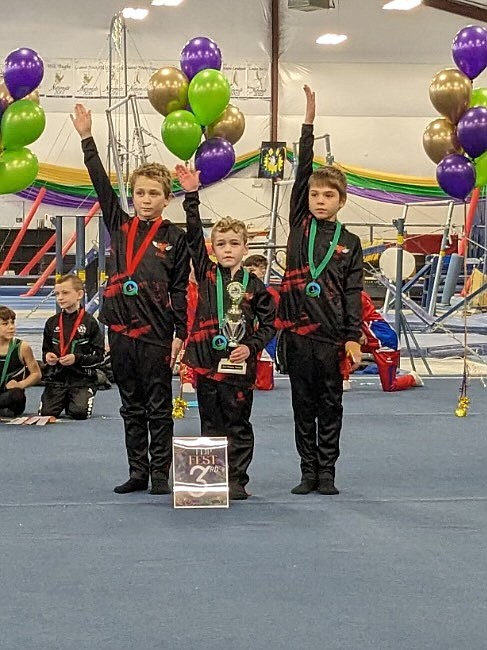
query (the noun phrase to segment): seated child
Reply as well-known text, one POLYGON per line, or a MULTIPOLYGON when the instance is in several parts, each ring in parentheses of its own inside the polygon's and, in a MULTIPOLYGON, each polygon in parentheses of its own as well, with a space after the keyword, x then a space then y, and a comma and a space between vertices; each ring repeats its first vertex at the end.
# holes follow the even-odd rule
POLYGON ((30 345, 15 337, 15 327, 16 313, 8 307, 0 305, 0 416, 7 417, 16 417, 24 413, 26 402, 25 388, 38 383, 41 379, 41 370, 34 356, 30 345))
MULTIPOLYGON (((378 369, 383 392, 393 392, 423 386, 424 382, 415 371, 408 374, 396 376, 400 361, 400 352, 398 348, 398 339, 395 330, 387 323, 376 309, 370 297, 366 292, 361 291, 362 309, 362 352, 372 353, 378 369)), ((350 369, 350 361, 346 358, 341 365, 344 382, 344 390, 350 390, 351 386, 349 381, 350 369)))
POLYGON ((66 274, 57 280, 55 286, 56 301, 63 311, 47 319, 44 330, 42 351, 44 360, 47 365, 45 376, 45 387, 39 408, 39 415, 59 417, 63 410, 74 419, 82 420, 91 416, 97 381, 96 371, 104 359, 105 350, 103 333, 96 319, 80 306, 84 293, 83 283, 75 274, 66 274))

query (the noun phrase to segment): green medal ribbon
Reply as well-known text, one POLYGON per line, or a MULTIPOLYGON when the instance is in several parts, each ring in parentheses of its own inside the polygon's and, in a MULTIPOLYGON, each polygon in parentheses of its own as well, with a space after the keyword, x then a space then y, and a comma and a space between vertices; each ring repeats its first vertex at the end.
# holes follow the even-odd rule
POLYGON ((317 232, 317 223, 315 218, 312 218, 310 228, 310 233, 308 243, 308 257, 310 273, 313 281, 308 283, 305 290, 307 295, 314 298, 319 296, 321 292, 321 288, 316 279, 320 276, 327 266, 335 251, 340 237, 342 226, 341 222, 336 222, 334 234, 328 250, 325 256, 317 267, 315 265, 314 258, 316 234, 317 232))
POLYGON ((0 379, 0 388, 2 388, 4 384, 6 378, 9 365, 12 354, 16 346, 15 339, 12 339, 9 344, 8 350, 6 355, 2 372, 0 379))
MULTIPOLYGON (((216 286, 217 308, 218 320, 220 333, 213 338, 212 343, 213 349, 220 350, 226 349, 227 343, 228 343, 226 337, 221 332, 225 321, 224 304, 223 278, 219 267, 217 267, 216 274, 216 286)), ((249 279, 249 273, 247 269, 243 269, 243 280, 242 284, 245 292, 249 279)))

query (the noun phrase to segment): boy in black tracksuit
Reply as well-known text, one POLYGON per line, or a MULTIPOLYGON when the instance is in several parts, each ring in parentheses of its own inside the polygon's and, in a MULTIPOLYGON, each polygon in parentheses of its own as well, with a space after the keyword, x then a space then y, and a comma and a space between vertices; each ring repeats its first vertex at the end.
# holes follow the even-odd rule
POLYGON ((99 157, 91 132, 91 113, 78 103, 72 121, 81 138, 85 163, 96 191, 111 240, 112 272, 105 290, 100 320, 108 325, 112 368, 122 401, 120 412, 124 421, 126 446, 129 466, 129 480, 113 489, 118 494, 147 489, 150 474, 152 486, 151 494, 170 494, 168 482, 172 453, 172 369, 186 335, 187 311, 186 290, 189 273, 189 261, 184 232, 161 215, 169 201, 171 190, 171 177, 166 167, 155 163, 145 164, 135 170, 130 181, 136 217, 131 218, 121 207, 99 157))
POLYGON ((244 500, 248 498, 245 487, 249 479, 247 471, 253 455, 254 438, 250 419, 253 397, 252 389, 255 382, 257 355, 275 334, 274 324, 275 310, 273 300, 262 282, 254 274, 242 269, 242 260, 247 251, 247 231, 244 223, 227 217, 216 224, 212 231, 212 247, 218 263, 211 261, 206 248, 198 205, 199 173, 178 164, 175 171, 186 194, 183 205, 187 219, 187 241, 198 284, 198 304, 193 328, 188 341, 183 361, 193 369, 197 378, 197 392, 202 436, 228 436, 228 451, 230 494, 231 500, 244 500), (239 306, 245 322, 245 334, 236 347, 216 345, 217 338, 223 333, 221 317, 231 306, 229 287, 232 283, 244 293, 239 306), (246 374, 222 373, 218 362, 227 358, 236 363, 246 362, 246 374))
POLYGON ((39 415, 59 417, 63 410, 74 419, 82 420, 91 416, 97 380, 96 370, 104 359, 104 337, 97 320, 80 306, 84 293, 83 283, 77 275, 67 274, 57 280, 55 286, 56 299, 62 311, 48 319, 44 328, 42 351, 43 361, 47 364, 44 375, 45 385, 39 408, 39 415))
POLYGON ((335 464, 339 455, 339 443, 342 421, 342 403, 343 383, 339 365, 340 355, 348 354, 355 369, 360 361, 362 266, 362 252, 359 238, 346 230, 336 221, 336 214, 346 201, 346 179, 342 172, 331 166, 313 172, 313 123, 315 115, 315 96, 308 86, 304 86, 306 98, 306 115, 301 134, 298 167, 291 197, 290 212, 290 232, 288 241, 286 271, 281 286, 277 325, 283 332, 287 363, 291 386, 296 445, 301 461, 301 483, 291 490, 295 494, 306 494, 317 489, 322 494, 339 494, 334 484, 335 464))

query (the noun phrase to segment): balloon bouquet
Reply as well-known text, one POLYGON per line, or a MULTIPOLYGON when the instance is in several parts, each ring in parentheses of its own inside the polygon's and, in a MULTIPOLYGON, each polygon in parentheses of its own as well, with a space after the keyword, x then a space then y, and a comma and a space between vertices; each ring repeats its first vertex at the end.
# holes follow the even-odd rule
MULTIPOLYGON (((465 237, 469 231, 467 222, 473 215, 480 188, 487 184, 487 88, 473 89, 472 81, 487 67, 487 30, 481 26, 470 25, 460 30, 455 36, 452 46, 452 55, 457 68, 446 68, 435 75, 430 85, 430 98, 433 105, 443 117, 433 120, 426 128, 423 135, 423 146, 428 156, 437 164, 436 176, 439 186, 451 197, 464 201, 473 189, 477 188, 472 195, 469 214, 465 223, 465 237)), ((466 345, 464 350, 462 383, 455 412, 456 417, 466 417, 471 400, 467 395, 467 381, 468 373, 466 345)), ((464 310, 464 330, 467 337, 466 309, 464 310)))
POLYGON ((423 146, 430 159, 437 164, 436 176, 439 186, 451 197, 464 201, 474 187, 481 187, 487 184, 487 88, 473 89, 472 81, 487 67, 487 30, 481 26, 470 25, 460 30, 455 36, 452 46, 452 55, 457 68, 447 68, 440 71, 434 76, 430 84, 429 93, 432 104, 443 117, 435 119, 427 125, 423 135, 423 146))
POLYGON ((212 39, 205 37, 197 37, 190 40, 184 47, 180 56, 180 69, 173 67, 164 67, 153 73, 148 86, 148 98, 154 108, 165 117, 161 129, 162 139, 168 150, 183 161, 187 161, 195 154, 194 167, 200 171, 201 184, 209 184, 222 179, 230 172, 235 162, 235 152, 233 146, 241 137, 245 128, 245 118, 238 108, 229 103, 230 95, 230 84, 221 72, 222 58, 220 49, 212 39))
POLYGON ((36 90, 42 80, 44 71, 43 61, 34 50, 27 48, 20 48, 13 51, 6 57, 4 65, 4 83, 0 84, 0 194, 15 193, 30 186, 38 175, 38 158, 26 147, 40 137, 45 127, 45 112, 39 105, 39 96, 36 90))

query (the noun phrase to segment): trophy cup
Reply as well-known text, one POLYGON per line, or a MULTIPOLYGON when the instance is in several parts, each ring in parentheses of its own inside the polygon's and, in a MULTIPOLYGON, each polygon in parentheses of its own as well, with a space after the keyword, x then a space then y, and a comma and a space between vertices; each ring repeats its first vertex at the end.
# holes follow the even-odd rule
MULTIPOLYGON (((244 316, 240 307, 245 291, 244 286, 238 282, 230 282, 227 287, 227 291, 231 301, 231 305, 226 314, 221 332, 228 342, 228 348, 236 348, 244 336, 246 329, 244 316)), ((228 357, 220 360, 217 372, 231 374, 246 374, 246 361, 237 363, 233 362, 228 357)))

